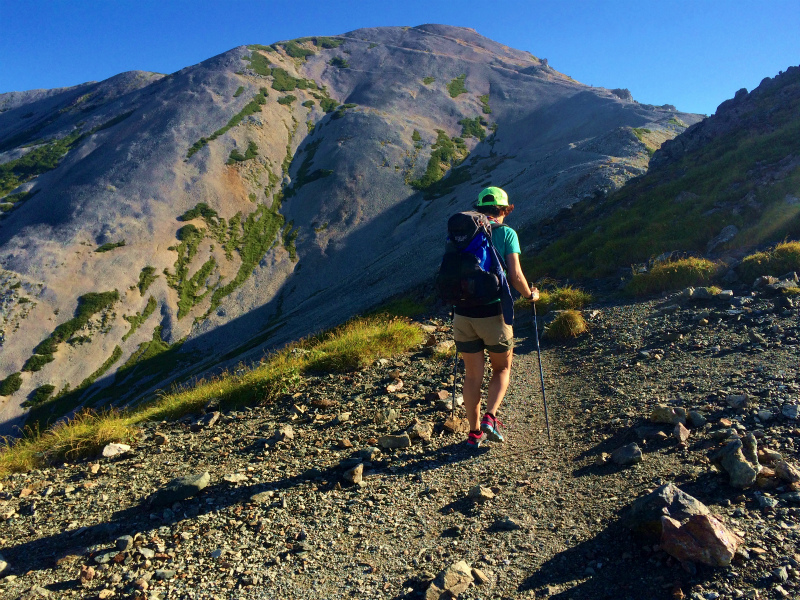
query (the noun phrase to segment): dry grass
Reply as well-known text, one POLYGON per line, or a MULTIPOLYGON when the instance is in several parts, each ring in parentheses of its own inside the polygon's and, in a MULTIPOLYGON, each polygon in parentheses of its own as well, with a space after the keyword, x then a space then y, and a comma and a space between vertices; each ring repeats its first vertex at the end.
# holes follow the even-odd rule
POLYGON ((377 316, 352 321, 330 332, 297 343, 270 356, 254 369, 224 374, 163 395, 150 402, 125 412, 116 411, 103 413, 83 412, 44 431, 29 430, 19 439, 6 439, 0 447, 0 477, 12 472, 22 472, 59 460, 72 460, 97 454, 108 442, 136 440, 136 424, 146 421, 175 419, 200 410, 213 398, 218 399, 221 406, 228 407, 271 402, 293 389, 306 371, 345 371, 361 368, 380 358, 389 358, 424 342, 424 334, 420 328, 405 320, 377 316))
POLYGON ((626 289, 636 295, 642 295, 683 288, 690 286, 704 286, 709 284, 719 272, 720 268, 719 264, 703 258, 688 258, 674 261, 656 264, 648 272, 634 275, 626 289))
MULTIPOLYGON (((587 292, 578 288, 571 286, 563 286, 540 291, 540 298, 536 303, 537 313, 543 315, 553 310, 557 310, 580 309, 593 300, 593 296, 587 292)), ((530 302, 523 298, 519 298, 515 304, 515 309, 524 311, 530 309, 530 302)))
POLYGON ((577 310, 570 309, 560 313, 548 327, 544 330, 544 337, 553 340, 563 340, 576 337, 587 330, 588 326, 581 312, 577 310))
POLYGON ((740 276, 746 283, 751 283, 760 276, 765 275, 780 276, 792 271, 800 271, 800 241, 787 241, 779 244, 770 250, 753 254, 745 257, 737 269, 740 276))

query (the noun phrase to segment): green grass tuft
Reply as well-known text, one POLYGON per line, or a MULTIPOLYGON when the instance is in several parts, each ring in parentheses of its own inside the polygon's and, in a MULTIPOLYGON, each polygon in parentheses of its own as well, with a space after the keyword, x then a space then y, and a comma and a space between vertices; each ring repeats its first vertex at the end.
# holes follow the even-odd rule
POLYGON ((626 290, 636 295, 642 295, 684 288, 691 286, 701 286, 708 285, 720 271, 720 264, 701 258, 688 258, 669 262, 657 263, 648 272, 635 274, 627 286, 626 290))
POLYGON ((586 321, 580 312, 576 310, 565 310, 556 317, 544 331, 543 337, 555 341, 568 339, 576 337, 585 332, 588 328, 586 321))
MULTIPOLYGON (((557 287, 540 291, 540 297, 536 304, 537 310, 542 316, 553 310, 582 309, 581 308, 593 301, 593 296, 589 293, 581 289, 569 286, 557 287)), ((515 308, 525 310, 530 310, 530 302, 523 298, 519 298, 515 304, 515 308)))
POLYGON ((429 85, 435 81, 435 78, 430 76, 425 76, 422 81, 424 85, 429 85))
POLYGON ((763 275, 780 276, 793 271, 800 272, 800 241, 788 241, 779 244, 767 251, 755 253, 744 258, 737 269, 739 275, 746 283, 752 283, 758 277, 763 275))

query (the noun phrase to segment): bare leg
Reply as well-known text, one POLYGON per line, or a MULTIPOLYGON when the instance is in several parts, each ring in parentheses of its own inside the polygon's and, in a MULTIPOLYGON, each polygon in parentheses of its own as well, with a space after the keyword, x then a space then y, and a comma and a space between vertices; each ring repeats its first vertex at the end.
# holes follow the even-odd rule
POLYGON ((480 404, 481 387, 483 379, 485 367, 485 360, 484 351, 473 353, 462 353, 462 357, 465 365, 465 376, 463 386, 463 393, 464 403, 471 431, 476 431, 478 428, 478 423, 480 416, 480 404))
MULTIPOLYGON (((495 415, 503 399, 508 387, 510 380, 510 374, 513 352, 514 351, 510 350, 505 353, 497 353, 489 352, 489 356, 492 370, 492 374, 488 389, 487 412, 495 415)), ((464 397, 466 406, 466 391, 464 397)))

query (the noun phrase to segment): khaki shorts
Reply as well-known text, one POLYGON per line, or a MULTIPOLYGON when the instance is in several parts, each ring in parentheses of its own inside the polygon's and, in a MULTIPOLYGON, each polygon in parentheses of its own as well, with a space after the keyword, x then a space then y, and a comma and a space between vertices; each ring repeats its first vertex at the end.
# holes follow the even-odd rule
POLYGON ((513 348, 513 327, 505 324, 503 315, 481 318, 468 317, 456 314, 453 321, 454 338, 457 350, 462 353, 474 353, 481 352, 485 349, 493 353, 505 353, 513 348))

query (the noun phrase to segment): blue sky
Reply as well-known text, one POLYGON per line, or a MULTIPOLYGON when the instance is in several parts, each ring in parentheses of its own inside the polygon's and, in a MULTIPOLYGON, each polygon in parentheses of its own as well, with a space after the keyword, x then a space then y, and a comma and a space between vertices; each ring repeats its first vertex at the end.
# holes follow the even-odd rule
POLYGON ((0 92, 67 86, 108 77, 127 70, 137 69, 170 73, 242 44, 265 43, 311 35, 334 35, 362 27, 440 23, 470 27, 491 39, 548 58, 552 67, 592 86, 629 88, 638 102, 675 105, 681 110, 709 114, 740 88, 754 89, 761 80, 800 62, 800 2, 796 0, 647 0, 473 1, 403 0, 394 2, 351 0, 233 1, 185 0, 0 0, 0 92))

